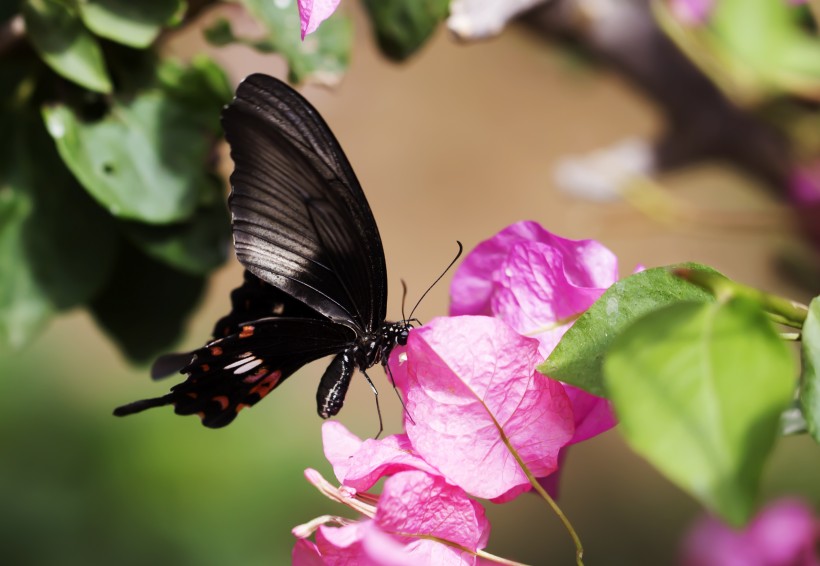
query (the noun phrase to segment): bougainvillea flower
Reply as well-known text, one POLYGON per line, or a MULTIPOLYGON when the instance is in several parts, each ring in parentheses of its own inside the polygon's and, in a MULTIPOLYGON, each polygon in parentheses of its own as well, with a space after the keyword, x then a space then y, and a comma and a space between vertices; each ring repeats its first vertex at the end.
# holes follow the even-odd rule
POLYGON ((686 566, 819 566, 820 562, 817 552, 817 544, 820 539, 820 524, 815 517, 812 509, 800 500, 787 498, 773 502, 765 508, 742 530, 735 530, 713 517, 707 516, 699 520, 684 539, 681 564, 686 566))
POLYGON ((713 6, 715 0, 670 0, 670 7, 673 14, 683 23, 689 25, 698 25, 703 24, 707 21, 712 10, 713 6))
POLYGON ((302 540, 316 532, 316 543, 299 540, 293 551, 293 563, 302 566, 317 564, 407 565, 418 564, 469 565, 477 564, 475 552, 485 547, 489 536, 489 524, 480 505, 469 498, 463 490, 446 482, 442 478, 419 471, 400 472, 387 479, 375 506, 363 503, 350 491, 343 489, 333 490, 317 472, 308 469, 305 476, 324 493, 333 499, 347 504, 369 518, 361 521, 352 521, 331 517, 324 517, 294 529, 294 534, 302 540))
MULTIPOLYGON (((451 288, 451 314, 484 314, 501 318, 521 334, 538 339, 542 360, 546 358, 575 319, 592 305, 618 278, 617 257, 601 243, 591 240, 570 240, 554 235, 535 222, 526 221, 511 225, 489 239, 482 242, 467 255, 454 276, 451 288)), ((580 442, 610 429, 616 422, 608 401, 565 384, 574 412, 576 434, 572 442, 580 442)))
POLYGON ((362 491, 369 489, 382 477, 406 470, 420 470, 435 475, 441 474, 416 454, 409 440, 405 434, 392 435, 382 439, 368 439, 363 441, 346 429, 343 424, 336 421, 327 421, 323 424, 322 431, 325 456, 332 465, 337 478, 343 485, 362 491))
POLYGON ((435 319, 410 333, 405 351, 390 359, 394 374, 406 372, 402 385, 408 415, 405 419, 405 430, 415 452, 453 483, 472 495, 489 499, 498 498, 511 491, 519 492, 530 482, 516 459, 516 455, 535 477, 548 475, 556 469, 559 450, 572 438, 574 431, 572 411, 566 394, 560 383, 544 377, 534 369, 539 360, 538 341, 520 335, 500 320, 481 316, 462 316, 435 319))
POLYGON ((322 22, 332 15, 338 7, 340 0, 298 0, 298 9, 300 17, 301 27, 301 38, 303 39, 309 34, 314 32, 322 22))

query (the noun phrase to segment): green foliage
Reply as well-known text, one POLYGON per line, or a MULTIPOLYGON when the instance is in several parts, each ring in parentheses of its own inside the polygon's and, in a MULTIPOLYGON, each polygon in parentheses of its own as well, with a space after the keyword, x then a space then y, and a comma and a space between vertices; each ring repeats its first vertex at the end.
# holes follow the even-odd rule
POLYGON ((370 17, 378 44, 384 54, 394 60, 401 61, 411 56, 428 40, 441 22, 447 17, 449 10, 449 0, 363 0, 370 17))
POLYGON ((23 4, 22 11, 29 40, 42 58, 56 73, 92 91, 110 93, 112 89, 112 84, 106 69, 100 44, 91 32, 84 26, 79 14, 69 3, 59 0, 26 0, 23 4))
POLYGON ((777 435, 781 412, 786 409, 793 395, 796 373, 792 356, 759 306, 745 299, 734 298, 724 303, 681 302, 651 313, 625 330, 613 343, 604 365, 606 386, 619 418, 622 433, 631 446, 673 481, 696 497, 730 524, 742 525, 753 511, 762 470, 777 435))
POLYGON ((88 29, 98 36, 135 48, 146 48, 156 39, 163 27, 177 24, 186 8, 186 2, 182 0, 141 0, 137 2, 130 0, 85 0, 78 3, 78 8, 81 18, 88 29))
MULTIPOLYGON (((602 367, 604 357, 614 339, 626 328, 645 314, 682 301, 710 302, 714 298, 706 291, 673 275, 670 270, 677 266, 648 269, 616 282, 573 324, 545 362, 537 368, 542 373, 550 377, 579 387, 595 395, 606 396, 602 367)), ((711 268, 696 264, 685 264, 688 268, 716 273, 711 268)))
POLYGON ((664 29, 685 53, 719 86, 739 103, 758 103, 775 94, 795 93, 815 99, 820 98, 820 39, 803 25, 799 12, 787 2, 764 0, 722 0, 717 2, 708 23, 703 26, 685 26, 678 21, 661 2, 653 4, 660 22, 664 29))
POLYGON ((241 38, 234 35, 228 23, 223 20, 219 21, 206 33, 206 37, 216 45, 225 45, 231 43, 243 43, 263 52, 279 53, 287 60, 289 67, 289 80, 294 83, 310 79, 329 84, 337 83, 348 66, 352 41, 352 24, 344 14, 338 12, 323 22, 317 31, 305 38, 304 43, 300 38, 300 19, 294 3, 283 4, 266 0, 237 0, 262 24, 268 34, 261 40, 241 38))
POLYGON ((803 415, 805 419, 808 431, 816 442, 820 442, 820 376, 818 372, 820 368, 820 298, 816 298, 810 303, 808 315, 802 329, 802 367, 801 384, 799 400, 803 415))
MULTIPOLYGON (((151 87, 113 98, 107 113, 99 120, 85 121, 78 110, 65 103, 45 108, 44 117, 49 130, 65 163, 96 200, 114 216, 154 224, 177 222, 190 218, 202 198, 202 191, 211 189, 206 166, 219 131, 215 118, 228 100, 205 90, 199 98, 199 104, 191 104, 189 90, 179 96, 175 87, 156 80, 151 87)), ((204 79, 195 82, 208 86, 208 81, 204 79)), ((187 74, 194 75, 198 72, 192 67, 187 74)), ((161 67, 168 65, 176 67, 175 63, 161 63, 161 67)))
POLYGON ((21 347, 39 330, 53 312, 81 305, 92 297, 108 276, 113 262, 117 241, 112 220, 95 205, 62 164, 37 113, 11 99, 0 107, 0 128, 4 133, 0 141, 0 348, 21 347))

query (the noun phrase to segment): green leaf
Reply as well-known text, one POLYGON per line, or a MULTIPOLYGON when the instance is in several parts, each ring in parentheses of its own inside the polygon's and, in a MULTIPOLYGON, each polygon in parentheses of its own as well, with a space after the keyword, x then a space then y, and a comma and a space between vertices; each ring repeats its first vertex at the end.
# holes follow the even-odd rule
POLYGON ((615 340, 604 362, 606 385, 620 422, 620 429, 629 444, 671 480, 700 500, 711 510, 733 525, 743 525, 752 514, 763 467, 778 434, 781 414, 789 405, 794 393, 796 369, 790 352, 768 320, 766 314, 750 301, 736 298, 724 303, 681 303, 653 312, 631 326, 615 340))
POLYGON ((82 20, 88 28, 98 36, 135 48, 144 48, 149 46, 156 38, 164 26, 178 23, 187 3, 183 0, 78 0, 78 8, 82 20))
POLYGON ((125 245, 119 256, 115 270, 109 283, 91 303, 91 311, 97 322, 121 348, 128 358, 136 362, 146 362, 166 351, 182 335, 184 321, 199 301, 205 285, 205 277, 185 274, 148 257, 129 245, 125 245))
MULTIPOLYGON (((182 223, 159 226, 130 222, 123 222, 123 231, 132 243, 149 256, 181 271, 195 275, 206 275, 225 261, 231 242, 230 220, 223 201, 199 208, 191 219, 182 223)), ((217 179, 218 187, 222 187, 222 181, 217 179)))
POLYGON ((54 311, 73 307, 85 303, 102 285, 110 273, 118 239, 109 217, 92 201, 62 164, 36 110, 28 107, 0 105, 0 168, 0 347, 19 348, 26 344, 42 327, 54 311))
POLYGON ((368 12, 380 48, 387 57, 400 61, 406 59, 414 53, 430 38, 437 27, 448 16, 450 0, 365 0, 364 4, 368 12))
POLYGON ((27 36, 42 59, 58 74, 86 88, 97 92, 108 93, 112 92, 112 85, 106 70, 102 52, 96 39, 84 26, 78 15, 67 1, 56 0, 26 0, 21 7, 25 20, 27 36))
MULTIPOLYGON (((91 195, 112 214, 121 218, 155 224, 179 222, 190 218, 211 186, 207 166, 212 163, 213 147, 219 138, 218 117, 222 106, 230 100, 202 87, 197 94, 191 92, 181 93, 175 88, 159 81, 157 87, 142 90, 130 97, 115 97, 106 116, 96 121, 84 121, 76 110, 66 105, 56 105, 45 110, 44 114, 48 128, 65 163, 91 195)), ((192 68, 182 75, 200 85, 210 85, 212 68, 205 77, 197 68, 192 68)), ((174 63, 164 63, 159 72, 168 67, 175 67, 174 63)))
POLYGON ((820 376, 818 372, 820 368, 820 298, 814 298, 809 306, 809 311, 802 330, 802 365, 801 386, 799 399, 809 433, 815 441, 820 442, 820 376))
POLYGON ((708 292, 671 274, 670 269, 677 267, 685 267, 717 273, 709 267, 697 264, 684 264, 674 266, 649 269, 630 276, 613 284, 569 329, 546 361, 536 369, 550 377, 579 387, 597 396, 607 397, 603 381, 602 366, 603 358, 613 340, 625 329, 637 319, 650 312, 681 301, 709 302, 715 300, 708 292))
POLYGON ((227 34, 224 25, 221 31, 221 39, 226 40, 229 36, 234 41, 249 45, 260 51, 279 53, 285 57, 289 66, 289 81, 296 83, 311 79, 327 84, 336 84, 348 66, 352 47, 352 25, 349 19, 338 11, 322 23, 318 30, 302 41, 299 15, 295 2, 276 2, 269 0, 238 0, 267 29, 267 37, 261 41, 242 39, 227 34))

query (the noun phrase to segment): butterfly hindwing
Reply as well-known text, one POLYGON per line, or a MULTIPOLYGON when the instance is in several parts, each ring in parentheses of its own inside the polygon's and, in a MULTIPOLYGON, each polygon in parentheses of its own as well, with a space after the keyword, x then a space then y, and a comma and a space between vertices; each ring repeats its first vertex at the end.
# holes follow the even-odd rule
POLYGON ((311 361, 347 349, 357 336, 351 329, 324 319, 272 317, 250 322, 240 326, 238 332, 214 341, 192 353, 190 363, 181 371, 188 376, 185 381, 173 387, 170 393, 162 397, 140 401, 119 408, 114 413, 122 416, 160 405, 174 405, 177 414, 200 414, 204 425, 215 428, 229 424, 240 410, 256 403, 298 369, 311 361))

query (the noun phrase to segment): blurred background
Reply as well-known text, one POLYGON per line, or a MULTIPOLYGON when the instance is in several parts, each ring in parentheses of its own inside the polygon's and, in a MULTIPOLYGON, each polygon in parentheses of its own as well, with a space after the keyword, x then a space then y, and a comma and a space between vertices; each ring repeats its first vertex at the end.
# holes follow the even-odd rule
MULTIPOLYGON (((567 157, 587 154, 630 138, 656 140, 666 127, 663 113, 622 72, 587 63, 529 26, 512 26, 490 41, 466 44, 455 41, 442 27, 412 59, 399 65, 380 56, 358 3, 342 3, 354 20, 355 39, 349 71, 334 89, 308 85, 300 90, 315 104, 338 137, 362 183, 379 226, 387 258, 390 288, 389 319, 400 318, 400 279, 407 281, 412 303, 454 256, 458 239, 469 249, 511 223, 530 218, 562 237, 598 239, 619 257, 622 276, 639 265, 656 266, 689 260, 711 265, 733 279, 805 302, 817 291, 784 276, 775 260, 799 241, 796 223, 777 194, 761 177, 724 162, 707 160, 652 177, 687 213, 683 219, 651 213, 627 199, 604 202, 580 198, 556 187, 554 170, 567 157)), ((101 564, 249 565, 287 563, 294 541, 289 529, 322 514, 347 514, 315 491, 301 475, 309 467, 334 477, 323 456, 314 396, 325 360, 306 367, 226 429, 210 430, 165 408, 120 420, 111 417, 112 408, 132 400, 164 394, 174 381, 151 382, 147 366, 131 366, 85 311, 73 310, 55 319, 31 345, 0 360, 0 547, 8 565, 101 564)), ((679 538, 701 508, 631 452, 614 430, 573 448, 563 470, 559 503, 583 539, 588 564, 674 564, 679 538)), ((574 564, 572 542, 552 512, 536 497, 524 496, 504 506, 485 503, 493 530, 487 551, 531 564, 574 564)), ((232 85, 253 71, 285 77, 283 60, 239 45, 216 49, 206 44, 201 32, 217 15, 206 13, 199 23, 167 38, 163 51, 183 59, 206 51, 227 69, 232 85)), ((763 498, 794 492, 817 501, 820 491, 816 477, 820 456, 808 436, 782 438, 764 480, 763 498)), ((207 290, 186 327, 180 349, 199 347, 210 335, 213 323, 229 310, 229 292, 240 283, 242 270, 233 257, 208 280, 207 290)), ((357 374, 339 420, 363 438, 374 435, 378 427, 372 394, 357 374)), ((401 411, 379 369, 374 367, 388 434, 400 430, 401 411)), ((424 321, 447 313, 449 274, 420 306, 417 316, 424 321)), ((243 15, 231 12, 236 30, 251 24, 243 15)), ((226 175, 232 167, 223 146, 219 168, 226 175)))

